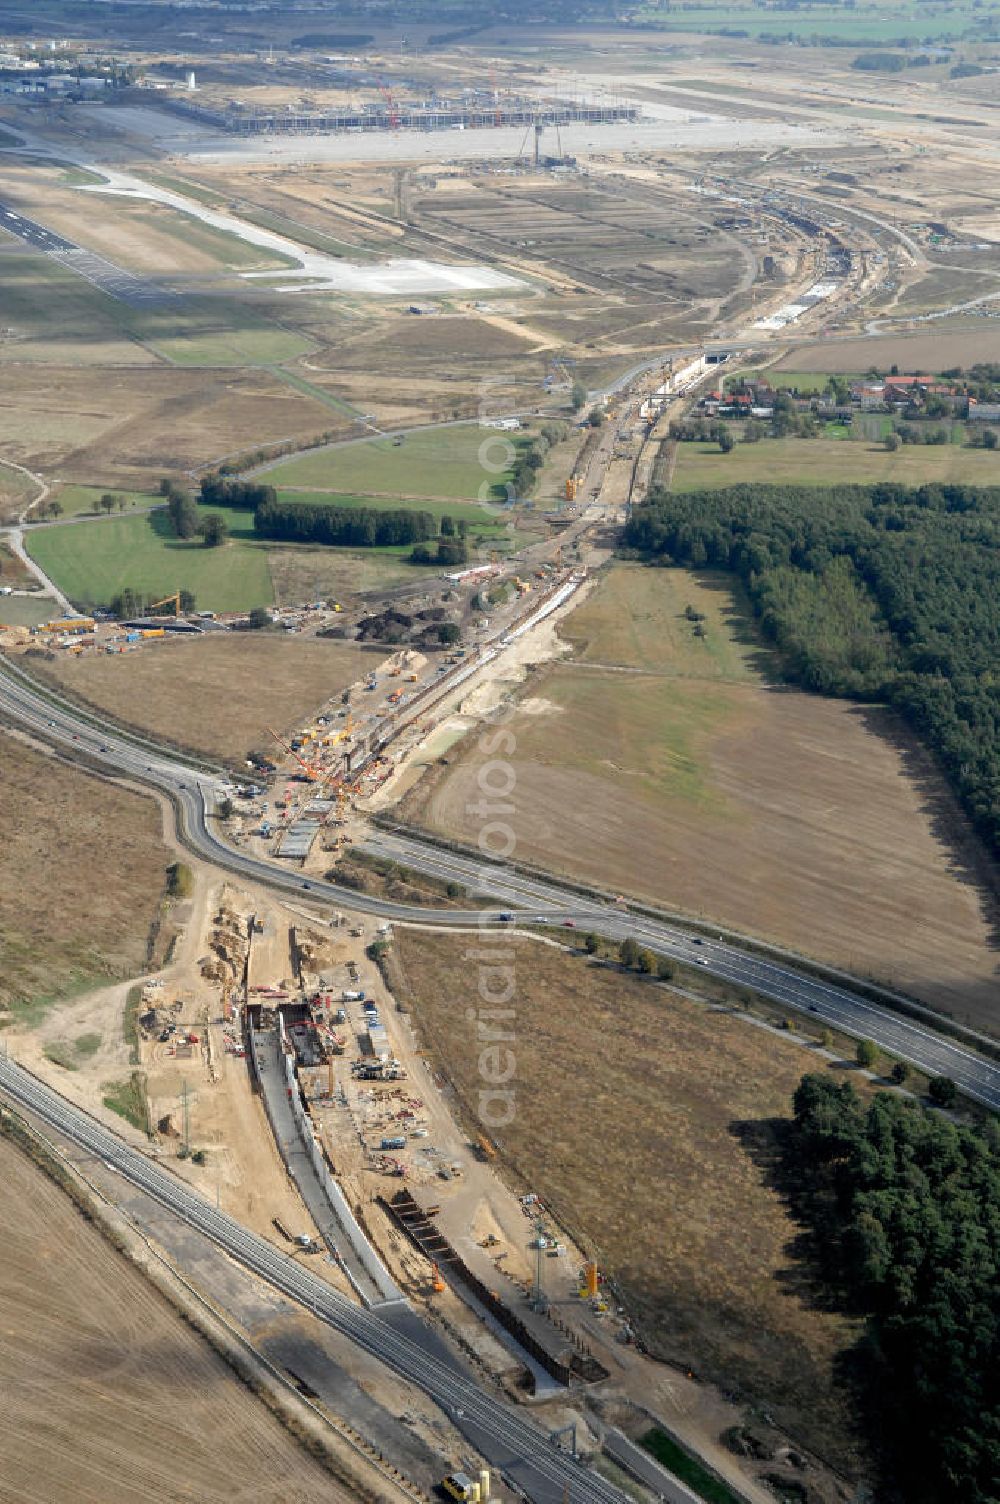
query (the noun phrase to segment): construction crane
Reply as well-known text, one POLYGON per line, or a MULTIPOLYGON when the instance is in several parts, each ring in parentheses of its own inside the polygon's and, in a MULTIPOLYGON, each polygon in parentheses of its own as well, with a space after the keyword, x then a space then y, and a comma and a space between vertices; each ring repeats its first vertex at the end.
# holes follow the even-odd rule
POLYGON ((151 612, 160 606, 169 605, 173 605, 173 614, 175 619, 179 618, 181 611, 181 592, 177 593, 169 597, 151 603, 148 609, 151 612))
POLYGON ((497 80, 495 65, 491 62, 489 66, 489 74, 494 106, 494 126, 499 128, 502 123, 502 113, 500 105, 500 95, 497 80))
POLYGON ((398 107, 391 89, 385 82, 380 82, 378 87, 386 102, 389 126, 393 131, 400 128, 400 117, 398 107))
POLYGON ((268 732, 273 738, 288 754, 292 756, 306 774, 310 781, 317 782, 321 780, 323 776, 321 771, 305 761, 273 728, 267 727, 268 732))

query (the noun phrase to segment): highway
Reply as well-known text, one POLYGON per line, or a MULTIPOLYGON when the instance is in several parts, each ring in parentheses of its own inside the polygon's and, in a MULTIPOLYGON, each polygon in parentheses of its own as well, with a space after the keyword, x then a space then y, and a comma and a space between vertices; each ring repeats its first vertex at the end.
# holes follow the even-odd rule
POLYGON ((310 1271, 226 1215, 154 1159, 129 1147, 120 1137, 65 1100, 12 1061, 0 1055, 0 1087, 6 1094, 227 1252, 237 1262, 304 1307, 409 1382, 419 1387, 449 1414, 460 1431, 500 1471, 517 1482, 539 1504, 630 1504, 626 1497, 606 1481, 548 1441, 546 1434, 495 1393, 482 1389, 449 1356, 403 1301, 395 1315, 385 1306, 379 1314, 362 1309, 310 1271))
POLYGON ((730 942, 690 936, 679 924, 631 913, 622 907, 583 897, 552 879, 542 879, 444 850, 420 839, 373 832, 366 841, 370 849, 432 875, 495 895, 499 908, 434 910, 374 897, 315 878, 305 879, 272 861, 235 848, 223 840, 208 813, 218 785, 218 778, 147 741, 143 745, 109 725, 87 723, 71 705, 49 699, 5 662, 0 663, 0 717, 21 724, 63 750, 168 793, 176 805, 179 835, 194 853, 222 870, 300 898, 308 890, 311 901, 369 913, 397 923, 437 924, 442 927, 497 926, 505 909, 521 909, 533 925, 582 927, 618 940, 631 936, 654 952, 697 966, 730 983, 751 988, 779 1004, 815 1016, 818 1022, 868 1040, 931 1075, 949 1075, 970 1098, 1000 1111, 1000 1066, 929 1027, 873 1002, 844 985, 812 977, 787 963, 755 955, 730 942))

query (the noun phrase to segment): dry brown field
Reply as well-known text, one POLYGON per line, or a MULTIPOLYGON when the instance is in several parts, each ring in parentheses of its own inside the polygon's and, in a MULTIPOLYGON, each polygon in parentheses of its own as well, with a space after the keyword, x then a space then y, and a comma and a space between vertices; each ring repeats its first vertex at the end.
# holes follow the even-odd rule
POLYGON ((76 1504, 139 1504, 197 1500, 199 1504, 314 1504, 347 1496, 292 1439, 196 1333, 74 1207, 64 1192, 6 1140, 0 1140, 0 1172, 4 1187, 0 1220, 5 1276, 0 1289, 0 1387, 4 1394, 5 1420, 0 1448, 0 1496, 9 1504, 73 1499, 76 1504))
POLYGON ((902 373, 933 373, 958 366, 967 368, 978 362, 1000 361, 1000 323, 993 320, 967 320, 963 321, 942 321, 927 331, 831 341, 798 347, 776 363, 775 369, 804 372, 863 373, 873 366, 886 373, 895 362, 902 373))
MULTIPOLYGON (((763 1159, 776 1120, 789 1116, 791 1093, 806 1070, 830 1068, 806 1047, 655 985, 529 939, 510 939, 518 988, 513 999, 516 1115, 509 1127, 491 1133, 522 1188, 537 1192, 579 1244, 613 1275, 650 1350, 757 1403, 803 1443, 850 1473, 858 1464, 845 1401, 833 1380, 837 1357, 858 1334, 851 1322, 821 1309, 797 1277, 790 1277, 788 1246, 798 1231, 780 1195, 770 1187, 763 1159)), ((475 1116, 480 1086, 476 1033, 477 978, 461 938, 397 930, 395 943, 405 981, 404 1000, 437 1067, 454 1085, 471 1132, 483 1131, 475 1116)))
POLYGON ((60 658, 42 665, 33 660, 30 668, 122 721, 160 738, 211 757, 241 760, 249 749, 276 751, 268 726, 287 733, 379 662, 379 655, 340 641, 242 633, 153 642, 134 654, 60 658))
MULTIPOLYGON (((1000 1031, 997 936, 983 859, 928 759, 886 711, 806 695, 767 683, 768 655, 754 644, 752 629, 722 580, 618 565, 560 630, 579 647, 577 661, 546 668, 529 681, 507 724, 516 740, 513 826, 519 859, 712 920, 895 986, 977 1027, 1000 1031), (688 603, 705 613, 706 638, 695 639, 683 613, 688 603)), ((406 798, 406 816, 458 840, 474 843, 479 832, 465 809, 476 802, 479 765, 487 759, 474 732, 406 798)))
POLYGON ((0 523, 13 522, 23 509, 38 493, 38 487, 27 477, 5 465, 0 465, 0 523))
POLYGON ((135 488, 154 487, 160 475, 209 463, 237 450, 289 439, 304 440, 327 431, 348 434, 350 422, 314 397, 297 392, 264 370, 176 370, 164 367, 142 370, 105 369, 97 377, 92 369, 47 366, 43 368, 21 367, 16 382, 7 382, 0 403, 0 449, 6 456, 60 478, 84 483, 135 488))
POLYGON ((267 269, 286 264, 281 258, 209 226, 169 206, 121 196, 110 196, 72 186, 71 176, 58 167, 6 158, 0 168, 0 195, 17 210, 128 270, 150 275, 218 274, 228 268, 267 269))
POLYGON ((160 815, 154 802, 74 770, 5 736, 0 739, 0 829, 3 833, 3 879, 0 883, 0 1007, 39 1004, 107 978, 132 975, 145 965, 147 938, 163 891, 170 854, 162 843, 160 815))

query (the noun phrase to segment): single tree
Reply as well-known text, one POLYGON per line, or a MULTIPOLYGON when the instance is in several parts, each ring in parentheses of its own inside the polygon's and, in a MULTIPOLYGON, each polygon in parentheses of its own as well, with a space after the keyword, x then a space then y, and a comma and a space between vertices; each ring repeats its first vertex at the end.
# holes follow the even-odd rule
POLYGON ((628 968, 632 968, 636 966, 641 948, 632 937, 628 937, 619 944, 619 959, 622 965, 628 968))
POLYGON ((590 932, 584 938, 584 947, 587 953, 593 955, 597 953, 600 947, 600 940, 597 934, 590 932))
POLYGON ((993 450, 997 449, 999 441, 996 429, 986 429, 983 435, 983 445, 986 449, 993 450))
POLYGON ((654 952, 648 949, 641 949, 638 955, 636 964, 639 971, 646 975, 655 975, 657 970, 657 958, 654 952))
POLYGON ((666 956, 660 956, 657 960, 656 973, 660 980, 669 981, 675 977, 676 973, 676 967, 674 961, 666 956))
POLYGON ((900 448, 901 442, 899 434, 893 431, 886 434, 883 440, 883 446, 887 452, 895 452, 900 448))
POLYGON ((909 1078, 910 1072, 910 1067, 908 1063, 904 1061, 897 1061, 893 1066, 889 1076, 892 1082, 898 1085, 902 1085, 909 1078))
POLYGON ((248 616, 248 625, 251 629, 258 630, 269 627, 272 623, 272 618, 270 612, 264 607, 258 606, 251 609, 248 616))
POLYGON ((733 450, 735 442, 729 428, 722 428, 719 433, 718 440, 720 451, 727 454, 733 450))
POLYGON ((949 1107, 955 1103, 957 1096, 957 1085, 950 1077, 944 1076, 934 1077, 930 1082, 928 1091, 930 1099, 937 1107, 949 1107))
POLYGON ((229 529, 225 518, 219 514, 209 513, 200 523, 198 529, 206 547, 217 547, 225 542, 229 534, 229 529))
POLYGON ((100 498, 100 507, 108 516, 114 510, 117 504, 117 499, 113 493, 104 493, 100 498))
POLYGON ((570 402, 573 412, 579 412, 586 402, 587 394, 586 386, 578 379, 572 383, 570 402))
POLYGON ((865 1069, 871 1070, 877 1065, 879 1058, 879 1051, 877 1046, 872 1040, 860 1040, 857 1045, 856 1052, 856 1059, 859 1066, 865 1069))

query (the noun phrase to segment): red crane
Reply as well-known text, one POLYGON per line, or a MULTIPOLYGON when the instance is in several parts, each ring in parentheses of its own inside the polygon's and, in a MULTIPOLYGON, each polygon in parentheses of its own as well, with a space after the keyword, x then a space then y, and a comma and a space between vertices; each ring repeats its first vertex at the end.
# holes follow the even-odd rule
POLYGON ((386 101, 389 125, 392 130, 399 129, 400 123, 399 110, 390 87, 382 81, 378 87, 386 101))

